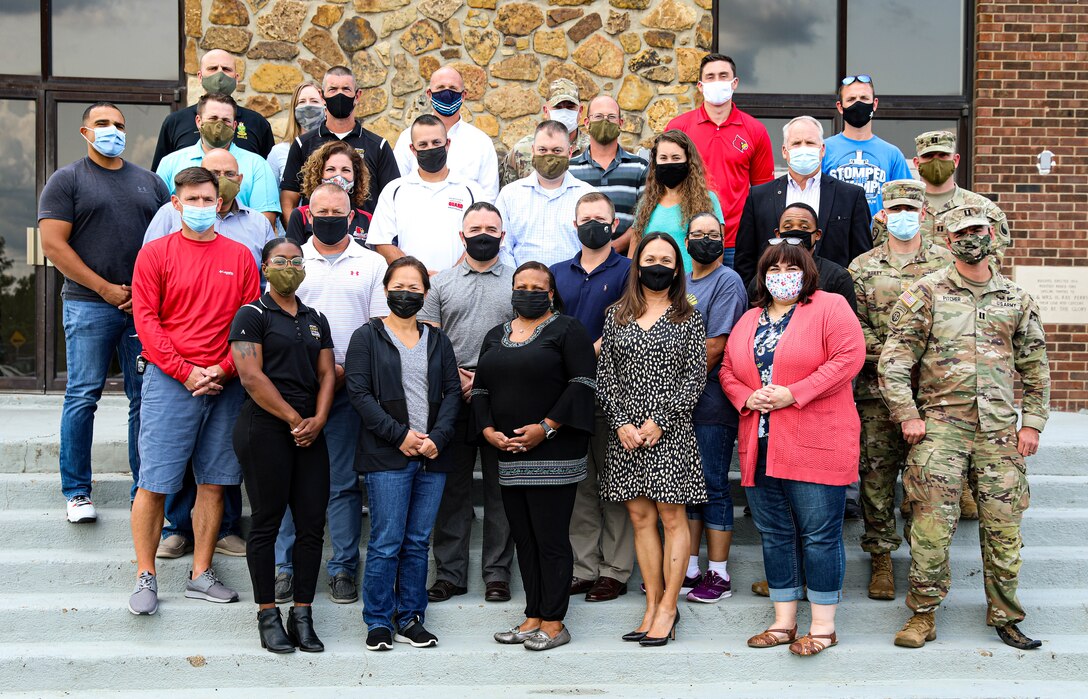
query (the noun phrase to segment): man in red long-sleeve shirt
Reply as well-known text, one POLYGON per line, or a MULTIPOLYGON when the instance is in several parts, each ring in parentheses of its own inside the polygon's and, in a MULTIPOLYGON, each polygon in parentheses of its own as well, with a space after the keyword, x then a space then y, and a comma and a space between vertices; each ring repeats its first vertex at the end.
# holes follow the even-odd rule
POLYGON ((260 297, 259 272, 247 247, 215 233, 214 226, 219 200, 216 177, 200 166, 178 172, 173 206, 181 212, 181 230, 145 245, 137 256, 132 286, 134 320, 147 364, 143 382, 139 444, 142 466, 130 519, 137 560, 137 584, 128 604, 132 614, 154 614, 158 606, 155 555, 162 527, 165 496, 181 489, 187 463, 191 458, 198 489, 194 512, 194 561, 184 596, 218 603, 237 601, 238 594, 215 578, 211 563, 223 509, 223 486, 241 483, 241 470, 232 448, 231 433, 245 394, 236 375, 227 340, 231 323, 238 308, 260 297))

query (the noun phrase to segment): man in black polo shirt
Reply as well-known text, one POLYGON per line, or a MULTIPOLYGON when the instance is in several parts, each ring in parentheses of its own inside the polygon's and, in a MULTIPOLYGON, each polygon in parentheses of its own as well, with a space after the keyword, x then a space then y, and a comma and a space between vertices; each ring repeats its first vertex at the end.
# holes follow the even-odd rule
MULTIPOLYGON (((151 166, 151 170, 157 170, 160 162, 165 156, 179 149, 193 145, 201 138, 195 126, 196 104, 172 113, 163 121, 151 166)), ((275 142, 270 125, 261 114, 237 105, 235 119, 236 131, 233 143, 266 159, 275 142)), ((234 56, 224 50, 215 49, 206 53, 201 60, 199 75, 206 93, 229 95, 234 92, 237 85, 237 75, 234 56)))
POLYGON ((346 66, 333 66, 325 74, 321 83, 326 106, 326 119, 318 127, 298 137, 291 146, 284 169, 281 185, 281 209, 284 225, 289 221, 291 213, 301 202, 301 170, 308 157, 323 144, 335 139, 349 143, 362 155, 368 170, 370 179, 369 195, 362 209, 373 214, 378 197, 385 185, 401 175, 392 149, 386 140, 366 129, 354 117, 354 110, 360 95, 353 74, 346 66))

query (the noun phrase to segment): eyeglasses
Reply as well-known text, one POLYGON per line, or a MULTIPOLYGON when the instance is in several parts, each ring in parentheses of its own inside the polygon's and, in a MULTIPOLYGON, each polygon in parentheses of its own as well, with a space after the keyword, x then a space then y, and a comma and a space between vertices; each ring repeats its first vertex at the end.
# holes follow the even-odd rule
POLYGON ((619 123, 620 119, 620 115, 610 114, 593 114, 589 116, 589 122, 597 122, 606 120, 612 123, 619 123))
POLYGON ((841 83, 843 86, 847 86, 855 82, 859 82, 865 84, 871 84, 872 80, 871 76, 867 74, 860 74, 855 76, 848 76, 842 79, 841 83))
POLYGON ((239 172, 232 170, 221 171, 217 170, 211 170, 212 174, 217 177, 225 177, 229 179, 232 179, 238 176, 239 172))
POLYGON ((690 231, 688 234, 688 240, 698 240, 707 239, 715 241, 719 241, 723 240, 723 236, 720 232, 706 233, 699 231, 690 231))
POLYGON ((268 267, 283 269, 289 265, 299 269, 304 268, 306 260, 301 257, 297 257, 289 259, 281 256, 271 258, 268 262, 268 267))
POLYGON ((769 239, 768 243, 773 246, 777 246, 784 243, 795 246, 801 245, 801 246, 805 245, 805 240, 795 237, 787 237, 785 238, 773 238, 769 239))

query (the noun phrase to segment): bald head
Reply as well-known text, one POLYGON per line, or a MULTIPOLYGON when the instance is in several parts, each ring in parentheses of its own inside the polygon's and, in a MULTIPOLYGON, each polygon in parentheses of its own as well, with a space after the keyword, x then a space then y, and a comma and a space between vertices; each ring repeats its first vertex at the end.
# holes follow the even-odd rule
POLYGON ((222 72, 232 77, 237 78, 234 56, 227 52, 221 49, 214 49, 207 52, 201 59, 199 77, 204 78, 217 72, 222 72))
POLYGON ((590 101, 587 114, 592 115, 597 113, 608 114, 614 114, 618 116, 620 113, 620 108, 617 101, 609 95, 601 94, 590 101))
POLYGON ((453 90, 457 92, 464 92, 464 82, 462 77, 458 71, 451 67, 443 67, 434 71, 430 77, 429 90, 432 93, 444 90, 453 90))
POLYGON ((211 149, 206 152, 201 162, 202 166, 211 171, 218 176, 223 175, 230 177, 229 172, 238 173, 238 164, 236 159, 227 149, 211 149))
POLYGON ((351 210, 351 203, 349 194, 336 184, 326 183, 315 188, 310 197, 309 203, 311 214, 315 216, 347 216, 351 210))

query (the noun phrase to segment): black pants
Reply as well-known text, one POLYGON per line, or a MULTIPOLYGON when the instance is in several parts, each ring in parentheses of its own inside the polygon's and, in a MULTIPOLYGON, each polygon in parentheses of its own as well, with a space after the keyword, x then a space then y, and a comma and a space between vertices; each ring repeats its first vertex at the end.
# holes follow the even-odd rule
POLYGON ((290 505, 295 524, 296 536, 293 552, 294 570, 294 602, 307 604, 313 602, 320 567, 330 483, 330 470, 327 446, 323 432, 308 448, 297 447, 286 423, 247 400, 240 411, 233 434, 234 448, 242 468, 244 483, 252 509, 252 526, 247 548, 247 558, 255 599, 258 604, 272 604, 275 600, 275 543, 286 508, 290 505))
POLYGON ((570 581, 573 574, 573 554, 569 537, 569 528, 577 491, 577 484, 559 486, 503 486, 501 490, 526 594, 526 618, 540 618, 545 621, 563 621, 568 608, 570 581))

